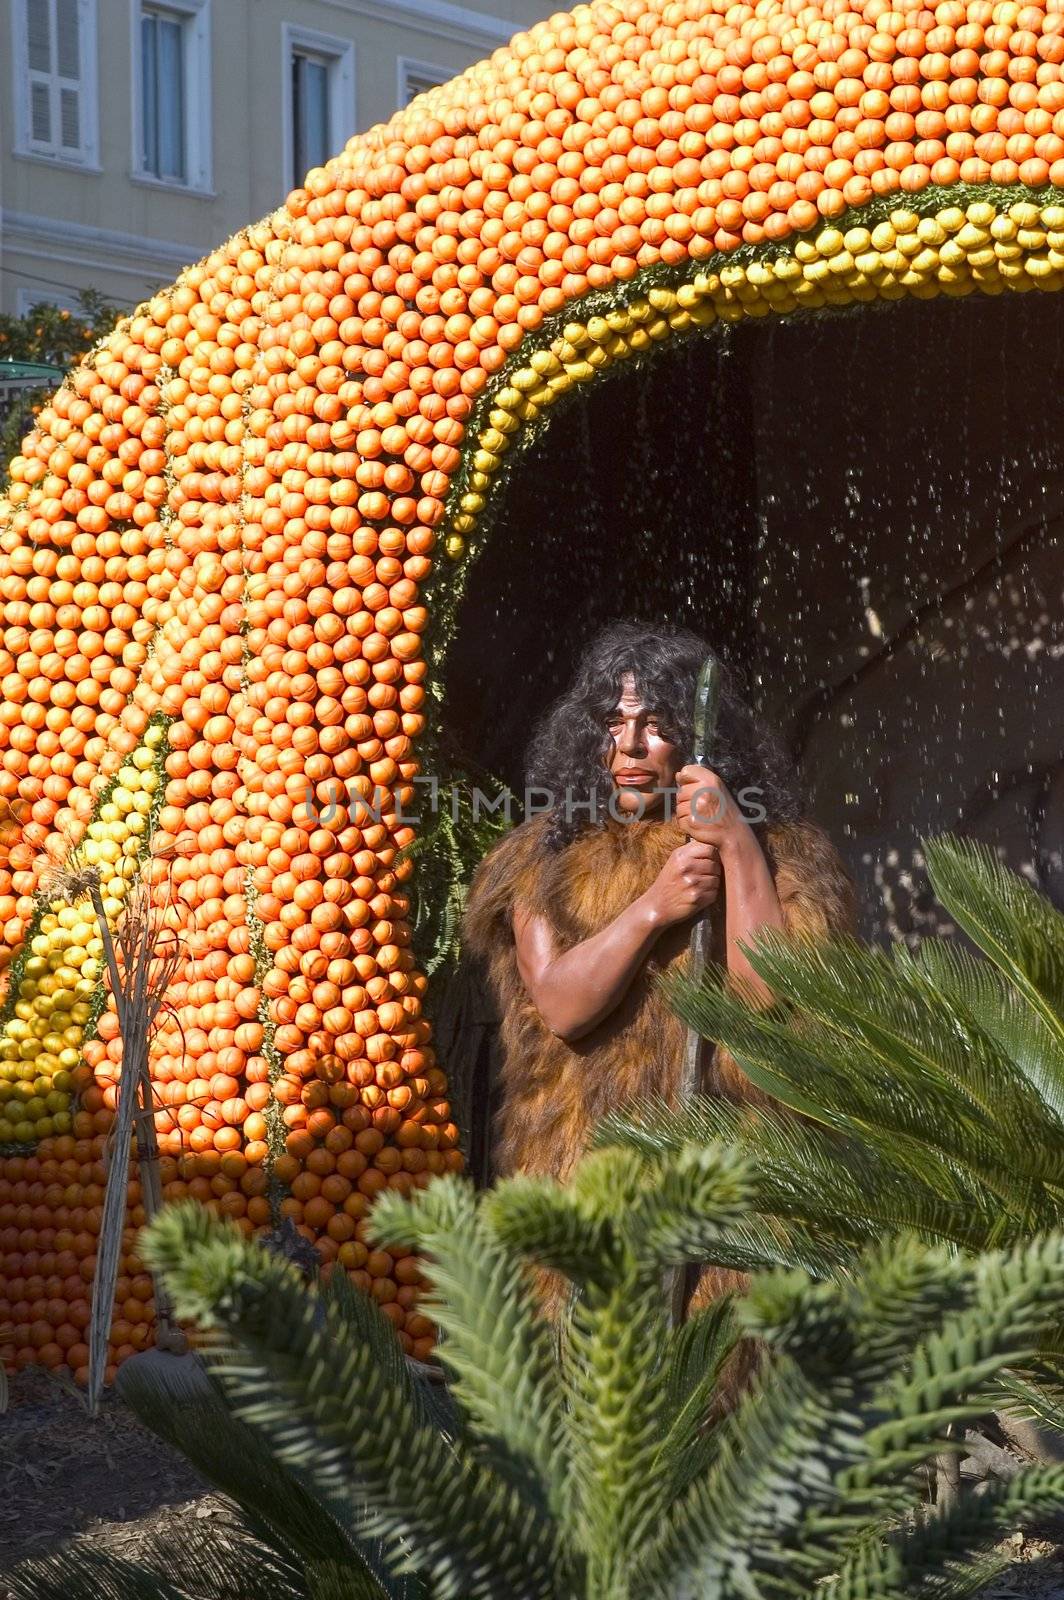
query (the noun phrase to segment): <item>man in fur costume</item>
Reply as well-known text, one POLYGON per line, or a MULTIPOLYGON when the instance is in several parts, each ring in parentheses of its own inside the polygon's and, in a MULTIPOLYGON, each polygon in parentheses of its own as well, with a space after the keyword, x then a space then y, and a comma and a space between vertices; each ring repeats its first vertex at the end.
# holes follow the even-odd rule
MULTIPOLYGON (((643 1095, 658 1095, 675 1104, 686 1030, 653 985, 654 974, 666 969, 686 970, 693 919, 711 907, 711 958, 769 998, 738 946, 765 927, 819 939, 853 928, 853 884, 823 830, 800 817, 783 758, 725 679, 711 770, 690 764, 696 677, 710 649, 691 632, 620 623, 606 628, 591 642, 569 691, 548 712, 528 749, 529 784, 553 797, 551 809, 529 817, 492 847, 474 874, 463 922, 464 944, 485 962, 500 1015, 501 1095, 495 1128, 495 1165, 500 1174, 528 1173, 567 1178, 601 1115, 643 1095)), ((722 1048, 707 1049, 702 1092, 742 1100, 758 1096, 722 1048)), ((703 1269, 688 1305, 703 1304, 743 1281, 732 1272, 703 1269)), ((560 1281, 544 1275, 545 1310, 557 1312, 560 1281)))

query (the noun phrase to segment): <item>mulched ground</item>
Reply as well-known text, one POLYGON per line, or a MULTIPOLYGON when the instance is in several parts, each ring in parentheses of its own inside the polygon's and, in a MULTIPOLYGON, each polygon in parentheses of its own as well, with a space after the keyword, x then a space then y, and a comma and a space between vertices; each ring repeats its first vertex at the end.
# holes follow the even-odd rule
POLYGON ((221 1515, 223 1504, 181 1457, 143 1429, 113 1393, 106 1393, 98 1417, 89 1417, 83 1395, 73 1384, 42 1370, 27 1370, 11 1381, 8 1409, 0 1421, 0 1595, 7 1595, 2 1573, 23 1558, 49 1552, 80 1535, 117 1554, 135 1556, 149 1533, 186 1518, 221 1515))
MULTIPOLYGON (((10 1600, 3 1576, 16 1562, 81 1540, 128 1558, 137 1558, 147 1538, 164 1529, 171 1532, 187 1520, 226 1519, 226 1501, 212 1493, 184 1460, 140 1426, 116 1395, 106 1394, 98 1417, 89 1417, 82 1394, 72 1384, 43 1371, 30 1370, 12 1380, 7 1412, 0 1420, 0 1600, 10 1600)), ((1012 1565, 983 1596, 983 1600, 1064 1600, 1064 1547, 1014 1536, 1004 1547, 1012 1565)))

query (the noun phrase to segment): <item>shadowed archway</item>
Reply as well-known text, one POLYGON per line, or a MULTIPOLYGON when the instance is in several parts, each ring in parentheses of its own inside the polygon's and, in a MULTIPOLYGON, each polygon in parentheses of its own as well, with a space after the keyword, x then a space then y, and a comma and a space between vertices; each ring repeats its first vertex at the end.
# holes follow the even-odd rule
MULTIPOLYGON (((1056 299, 1027 296, 903 305, 721 330, 662 353, 648 372, 610 376, 562 411, 514 468, 493 533, 470 569, 445 677, 444 722, 455 746, 522 795, 524 750, 535 720, 566 683, 590 632, 617 615, 681 622, 702 631, 739 672, 751 701, 779 729, 797 762, 812 813, 832 833, 860 886, 862 934, 882 940, 944 930, 920 860, 920 837, 954 828, 985 840, 1064 905, 1064 595, 1059 556, 1064 500, 1059 421, 1041 389, 1002 350, 1039 350, 1047 378, 1063 365, 1064 321, 1056 299)), ((474 1164, 485 1162, 492 1052, 490 1007, 480 1016, 480 1053, 468 1089, 474 1164)))

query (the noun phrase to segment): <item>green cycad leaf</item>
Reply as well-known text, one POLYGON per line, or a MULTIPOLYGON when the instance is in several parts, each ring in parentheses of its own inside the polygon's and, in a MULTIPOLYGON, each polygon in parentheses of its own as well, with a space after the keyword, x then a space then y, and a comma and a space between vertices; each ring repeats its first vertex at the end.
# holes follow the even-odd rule
MULTIPOLYGON (((980 1092, 974 1097, 959 1086, 967 1043, 944 1007, 930 1006, 924 993, 914 993, 919 1016, 935 1014, 927 1036, 949 1061, 949 1070, 935 1071, 928 1064, 934 1056, 926 1040, 908 1055, 900 1043, 889 1063, 876 1054, 881 1041, 861 1040, 849 1015, 835 1027, 828 1018, 833 999, 822 997, 825 1021, 802 1017, 799 1025, 791 1023, 783 1009, 756 1012, 708 981, 700 988, 673 977, 666 986, 678 1012, 707 1036, 722 1040, 758 1086, 792 1109, 869 1145, 951 1202, 957 1195, 956 1165, 970 1169, 960 1180, 970 1194, 974 1182, 1028 1230, 1052 1225, 1059 1213, 1042 1184, 1064 1172, 1064 1141, 1038 1137, 1044 1122, 1038 1099, 1000 1051, 992 1075, 986 1064, 988 1041, 978 1041, 984 1062, 976 1076, 980 1092)), ((823 949, 806 953, 814 975, 802 982, 814 987, 827 959, 823 949)), ((802 952, 781 948, 781 962, 801 963, 802 952)), ((750 957, 769 973, 760 942, 750 957)), ((890 963, 877 965, 876 971, 893 970, 890 963)), ((919 1031, 909 1016, 908 1024, 915 1037, 919 1031)))
MULTIPOLYGON (((294 1560, 362 1560, 349 1528, 343 1526, 297 1475, 277 1462, 261 1434, 233 1416, 216 1381, 207 1375, 198 1382, 179 1386, 169 1374, 164 1384, 152 1373, 130 1362, 118 1374, 118 1390, 141 1422, 159 1437, 180 1451, 212 1485, 235 1502, 263 1542, 294 1560)), ((386 1593, 378 1584, 377 1596, 386 1593)))
POLYGON ((439 1354, 454 1375, 451 1390, 480 1438, 487 1442, 491 1464, 544 1512, 557 1514, 564 1494, 565 1468, 562 1441, 562 1394, 549 1333, 537 1312, 524 1265, 515 1251, 500 1242, 470 1183, 448 1176, 408 1201, 385 1194, 373 1211, 372 1232, 382 1244, 411 1232, 410 1211, 419 1213, 418 1244, 424 1255, 421 1268, 435 1290, 425 1309, 445 1335, 439 1354))
POLYGON ((872 1148, 769 1108, 745 1106, 703 1095, 676 1110, 656 1101, 638 1102, 604 1119, 596 1135, 600 1143, 626 1143, 653 1160, 688 1143, 726 1142, 741 1148, 756 1176, 758 1211, 805 1226, 826 1249, 832 1235, 856 1245, 888 1232, 917 1231, 926 1236, 978 1247, 984 1240, 994 1215, 982 1186, 962 1183, 959 1176, 951 1173, 953 1198, 948 1201, 914 1174, 872 1148))
POLYGON ((1007 870, 987 847, 972 841, 946 836, 923 844, 932 886, 951 916, 1038 1012, 1051 1032, 1064 1044, 1064 917, 1018 875, 1007 870))
POLYGON ((1039 1377, 1033 1381, 1011 1373, 1002 1378, 1002 1389, 1011 1403, 1008 1408, 1018 1415, 1037 1421, 1044 1427, 1052 1430, 1060 1436, 1059 1443, 1064 1448, 1064 1378, 1054 1373, 1046 1382, 1039 1371, 1039 1377))
POLYGON ((668 1346, 662 1384, 662 1420, 664 1431, 657 1453, 655 1470, 669 1476, 668 1504, 672 1504, 694 1479, 702 1475, 715 1457, 718 1442, 717 1429, 706 1422, 723 1367, 736 1347, 740 1333, 734 1313, 733 1296, 728 1295, 693 1314, 677 1329, 668 1346))
POLYGON ((1064 1042, 1047 1023, 1042 1011, 1034 1009, 997 967, 984 960, 978 960, 959 946, 938 940, 924 940, 916 957, 901 946, 895 952, 898 961, 916 961, 940 993, 959 1011, 996 1042, 1040 1097, 1046 1114, 1064 1131, 1064 1042))
POLYGON ((161 1575, 138 1563, 124 1561, 100 1551, 69 1548, 21 1564, 4 1575, 4 1583, 14 1600, 189 1600, 188 1596, 161 1575))
MULTIPOLYGON (((81 1543, 25 1563, 4 1575, 4 1585, 16 1600, 197 1600, 205 1594, 212 1600, 304 1600, 308 1594, 301 1571, 247 1536, 237 1523, 226 1526, 216 1522, 206 1531, 184 1528, 180 1534, 149 1536, 142 1544, 140 1559, 131 1561, 81 1543)), ((380 1591, 352 1591, 350 1600, 379 1600, 380 1591)))
MULTIPOLYGON (((709 1240, 704 1232, 701 1236, 706 1241, 697 1252, 692 1248, 691 1254, 698 1264, 712 1265, 747 1273, 794 1265, 819 1278, 832 1276, 852 1258, 853 1252, 849 1245, 827 1238, 819 1238, 808 1229, 775 1217, 752 1214, 746 1221, 717 1229, 709 1240)), ((692 1247, 697 1240, 691 1235, 692 1247)))
POLYGON ((1060 1141, 1042 1142, 1043 1107, 1038 1095, 992 1038, 955 1013, 914 963, 899 963, 884 953, 844 941, 802 948, 776 934, 766 933, 751 951, 752 962, 771 987, 801 1009, 801 1028, 835 1067, 844 1069, 858 1051, 864 1076, 882 1089, 906 1093, 929 1114, 951 1118, 959 1133, 975 1140, 974 1150, 988 1147, 987 1131, 1010 1142, 1022 1167, 1035 1172, 1040 1161, 1052 1173, 1062 1171, 1060 1141))
POLYGON ((244 1239, 236 1230, 206 1218, 198 1204, 184 1204, 163 1212, 144 1234, 143 1258, 163 1273, 179 1315, 193 1319, 232 1346, 215 1368, 237 1416, 266 1432, 278 1460, 303 1472, 329 1500, 336 1516, 352 1518, 355 1486, 368 1514, 363 1528, 389 1541, 395 1555, 432 1571, 440 1597, 491 1600, 501 1590, 516 1597, 550 1597, 558 1592, 553 1532, 515 1492, 420 1421, 408 1392, 381 1369, 371 1349, 345 1337, 343 1325, 329 1305, 307 1290, 293 1269, 244 1239))
POLYGON ((356 1568, 349 1563, 339 1563, 325 1560, 308 1564, 304 1576, 307 1600, 380 1600, 381 1596, 397 1595, 410 1596, 427 1594, 423 1585, 398 1582, 393 1588, 382 1588, 367 1571, 356 1568))

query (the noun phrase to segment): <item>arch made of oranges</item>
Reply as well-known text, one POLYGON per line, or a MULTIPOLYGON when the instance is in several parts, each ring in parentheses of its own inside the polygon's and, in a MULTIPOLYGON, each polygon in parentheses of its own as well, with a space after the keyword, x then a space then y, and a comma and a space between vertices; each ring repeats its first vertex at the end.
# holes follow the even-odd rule
MULTIPOLYGON (((426 738, 426 697, 442 671, 465 573, 503 492, 508 466, 574 390, 717 322, 901 298, 1060 289, 1064 275, 1064 1, 950 0, 928 7, 821 0, 623 0, 557 14, 349 145, 272 216, 239 234, 138 309, 91 353, 41 411, 0 502, 0 802, 0 958, 8 969, 0 1020, 0 1348, 7 1360, 84 1368, 84 1311, 121 1050, 87 910, 55 901, 47 868, 75 853, 99 866, 112 917, 132 876, 147 870, 186 953, 152 1057, 165 1194, 192 1193, 254 1232, 290 1217, 320 1252, 376 1295, 412 1354, 431 1348, 414 1260, 368 1247, 364 1214, 380 1188, 417 1186, 462 1162, 410 941, 410 863, 399 859, 426 738), (357 811, 380 788, 392 795, 375 817, 357 811)), ((118 1361, 151 1338, 150 1287, 133 1250, 142 1211, 134 1178, 113 1355, 118 1361)))

